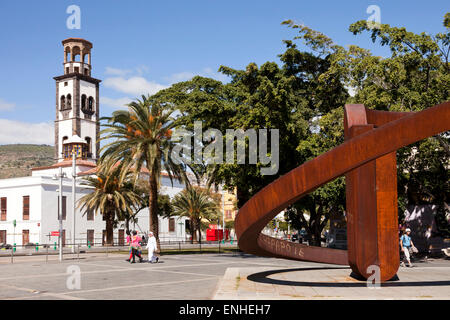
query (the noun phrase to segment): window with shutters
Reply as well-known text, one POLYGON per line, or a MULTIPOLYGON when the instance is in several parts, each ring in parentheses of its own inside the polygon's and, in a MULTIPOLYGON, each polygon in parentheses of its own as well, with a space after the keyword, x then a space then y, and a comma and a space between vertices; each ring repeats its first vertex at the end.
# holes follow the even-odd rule
POLYGON ((22 230, 22 245, 25 245, 29 243, 30 242, 29 239, 29 230, 22 230))
POLYGON ((0 207, 1 217, 1 221, 6 221, 7 219, 7 199, 6 197, 2 197, 1 199, 0 197, 0 207))
POLYGON ((0 230, 0 243, 7 243, 7 230, 0 230))
POLYGON ((169 221, 169 232, 175 232, 175 220, 174 218, 170 218, 169 221))
POLYGON ((94 244, 94 230, 90 229, 88 229, 87 232, 87 245, 89 245, 93 246, 94 244))
POLYGON ((86 212, 88 222, 89 221, 94 221, 94 211, 92 209, 88 209, 86 212))
POLYGON ((23 220, 29 220, 30 208, 30 196, 23 196, 23 220))

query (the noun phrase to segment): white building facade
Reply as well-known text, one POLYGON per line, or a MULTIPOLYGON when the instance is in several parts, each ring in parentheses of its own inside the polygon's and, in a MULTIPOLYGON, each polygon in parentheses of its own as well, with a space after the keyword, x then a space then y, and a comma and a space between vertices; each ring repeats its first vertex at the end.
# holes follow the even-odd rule
MULTIPOLYGON (((101 215, 77 209, 73 210, 73 176, 76 172, 75 203, 91 190, 81 184, 82 177, 96 172, 96 162, 99 157, 99 85, 101 81, 91 77, 91 54, 92 44, 84 39, 70 38, 63 41, 64 51, 64 75, 54 78, 56 82, 55 150, 55 165, 32 169, 32 176, 0 180, 0 243, 15 244, 19 246, 30 243, 53 244, 58 242, 58 236, 51 234, 59 231, 59 180, 58 175, 61 169, 65 176, 62 180, 62 191, 63 245, 70 245, 75 234, 75 244, 86 245, 102 245, 105 239, 106 223, 101 215), (71 159, 73 150, 77 150, 78 156, 74 172, 71 159)), ((175 217, 169 219, 159 218, 159 235, 161 241, 183 241, 188 239, 189 235, 186 231, 186 217, 175 217)), ((142 234, 149 231, 149 212, 147 208, 137 214, 137 224, 130 223, 130 228, 142 234)), ((164 174, 161 178, 161 194, 166 194, 172 197, 185 188, 175 180, 173 185, 164 174)), ((114 232, 114 242, 118 245, 125 244, 126 235, 125 222, 120 221, 114 232)))

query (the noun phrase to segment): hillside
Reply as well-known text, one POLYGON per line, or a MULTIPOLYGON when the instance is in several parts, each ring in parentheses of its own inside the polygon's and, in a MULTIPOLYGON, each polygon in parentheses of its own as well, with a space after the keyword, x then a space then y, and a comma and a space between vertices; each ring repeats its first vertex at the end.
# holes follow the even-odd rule
POLYGON ((54 147, 46 145, 17 144, 15 145, 0 145, 0 179, 7 178, 22 177, 31 175, 31 169, 37 167, 50 165, 54 163, 54 147))

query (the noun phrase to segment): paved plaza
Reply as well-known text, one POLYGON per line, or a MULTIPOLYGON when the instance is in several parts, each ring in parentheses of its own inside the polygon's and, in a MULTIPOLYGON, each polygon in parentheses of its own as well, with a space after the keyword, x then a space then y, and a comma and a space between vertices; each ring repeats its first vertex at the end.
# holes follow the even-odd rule
POLYGON ((123 254, 90 253, 78 256, 66 256, 66 260, 60 263, 57 256, 49 256, 47 263, 42 256, 29 256, 15 257, 13 265, 7 257, 0 258, 0 299, 165 299, 169 300, 190 299, 200 300, 215 299, 393 299, 450 299, 450 260, 436 260, 425 263, 417 263, 415 268, 400 268, 398 275, 401 280, 382 285, 382 289, 368 289, 365 282, 358 281, 349 277, 350 268, 344 267, 260 257, 244 254, 213 254, 163 255, 159 264, 138 263, 134 264, 127 263, 123 254), (80 270, 80 289, 69 289, 68 280, 74 267, 80 270))

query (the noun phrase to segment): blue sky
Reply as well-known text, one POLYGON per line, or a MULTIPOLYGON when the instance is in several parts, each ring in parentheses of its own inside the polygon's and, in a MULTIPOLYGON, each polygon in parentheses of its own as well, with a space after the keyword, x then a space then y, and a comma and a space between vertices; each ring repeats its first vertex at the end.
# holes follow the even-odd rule
POLYGON ((355 44, 372 50, 374 54, 386 56, 389 52, 377 44, 373 44, 367 35, 355 36, 348 31, 348 26, 358 20, 366 19, 371 15, 366 12, 369 5, 379 5, 381 12, 381 22, 397 26, 404 26, 410 31, 434 33, 444 31, 442 24, 444 13, 450 10, 447 0, 409 1, 399 0, 381 1, 349 0, 343 1, 239 0, 217 1, 213 0, 169 1, 135 0, 124 1, 106 0, 70 0, 10 1, 0 0, 0 144, 15 143, 40 143, 53 144, 53 123, 55 111, 55 84, 53 77, 62 74, 63 51, 61 41, 66 38, 75 37, 85 38, 93 43, 92 57, 93 77, 103 80, 100 89, 101 115, 108 115, 124 103, 146 91, 152 93, 175 82, 185 80, 197 74, 213 77, 222 80, 227 79, 216 72, 220 65, 243 69, 250 62, 278 61, 277 55, 284 51, 282 39, 290 39, 296 34, 280 22, 289 19, 302 23, 327 35, 340 45, 355 44), (74 4, 81 8, 81 30, 71 30, 66 27, 67 7, 74 4))

